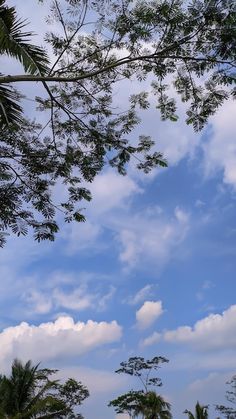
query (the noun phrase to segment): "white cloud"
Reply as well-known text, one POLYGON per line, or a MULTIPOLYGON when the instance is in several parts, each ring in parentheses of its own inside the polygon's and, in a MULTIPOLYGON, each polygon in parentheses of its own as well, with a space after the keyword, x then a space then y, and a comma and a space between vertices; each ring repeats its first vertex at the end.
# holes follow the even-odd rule
POLYGON ((56 288, 53 292, 53 299, 55 302, 56 306, 68 309, 79 311, 84 310, 92 306, 95 296, 92 294, 87 293, 84 287, 74 289, 71 293, 66 293, 61 290, 57 289, 56 288))
POLYGON ((48 296, 36 290, 33 290, 29 292, 23 297, 24 301, 33 306, 33 311, 36 313, 40 314, 44 314, 50 312, 53 306, 52 299, 48 296))
POLYGON ((122 176, 113 171, 110 170, 106 172, 97 176, 94 181, 89 187, 93 195, 92 206, 91 212, 95 215, 102 214, 116 208, 127 207, 129 203, 129 200, 134 194, 143 192, 141 188, 128 176, 122 176))
POLYGON ((156 321, 158 317, 160 317, 163 312, 162 303, 161 301, 145 301, 141 308, 137 311, 136 310, 136 315, 137 327, 140 329, 145 329, 149 327, 156 321))
POLYGON ((236 189, 236 154, 235 131, 235 124, 236 102, 228 100, 211 119, 212 133, 211 131, 209 140, 203 144, 204 156, 204 166, 207 175, 215 174, 216 171, 223 170, 223 182, 230 185, 236 189))
POLYGON ((182 226, 183 225, 187 225, 189 219, 189 215, 184 211, 178 207, 176 207, 174 213, 176 218, 182 226))
POLYGON ((108 292, 102 296, 99 296, 96 303, 97 303, 97 308, 102 311, 106 309, 108 303, 112 298, 114 295, 116 291, 116 288, 114 286, 110 286, 110 288, 108 292))
POLYGON ((23 322, 16 326, 6 328, 0 334, 0 344, 1 348, 0 361, 1 368, 5 364, 7 360, 11 360, 16 356, 24 360, 32 359, 34 361, 41 361, 52 359, 58 357, 63 357, 67 358, 71 356, 78 356, 105 344, 117 341, 120 339, 122 332, 121 328, 116 321, 109 322, 97 322, 90 320, 86 322, 76 322, 69 316, 60 317, 54 322, 43 323, 37 326, 23 322))
POLYGON ((142 192, 142 189, 128 176, 122 176, 110 170, 97 176, 93 182, 93 183, 86 185, 91 192, 93 198, 91 203, 87 203, 84 212, 86 219, 86 223, 71 223, 63 231, 63 236, 66 241, 66 250, 70 256, 82 250, 88 251, 88 249, 100 252, 107 245, 99 239, 104 231, 104 227, 108 227, 108 219, 103 216, 108 217, 113 211, 118 210, 125 209, 129 207, 131 200, 134 195, 142 192))
POLYGON ((232 305, 221 314, 212 314, 196 322, 193 327, 187 326, 182 326, 176 329, 177 330, 166 331, 163 335, 164 340, 169 342, 186 344, 187 343, 194 345, 194 347, 203 350, 208 350, 236 348, 236 305, 232 305))
POLYGON ((32 312, 40 314, 48 313, 53 309, 67 309, 77 311, 82 311, 91 308, 102 311, 106 309, 107 305, 112 298, 116 290, 115 287, 111 286, 110 287, 107 292, 103 293, 99 291, 95 292, 89 292, 87 283, 83 283, 78 287, 74 288, 71 292, 65 291, 61 288, 51 288, 46 291, 39 291, 35 289, 30 290, 24 294, 23 299, 31 308, 32 312))
MULTIPOLYGON (((148 112, 143 112, 142 115, 143 125, 145 128, 145 134, 151 135, 154 140, 156 139, 155 149, 162 152, 168 161, 168 166, 172 166, 176 165, 184 158, 192 158, 199 144, 201 136, 197 133, 194 132, 193 127, 186 124, 186 111, 189 106, 182 102, 173 85, 173 78, 169 77, 166 81, 169 86, 168 94, 176 100, 177 106, 177 113, 179 117, 178 122, 162 121, 161 119, 159 110, 156 109, 156 97, 152 97, 151 102, 151 106, 148 112)), ((148 88, 151 87, 149 83, 148 88)))
MULTIPOLYGON (((186 123, 183 119, 183 113, 180 120, 177 124, 172 124, 168 121, 165 126, 161 125, 162 128, 160 137, 157 143, 158 145, 158 149, 162 151, 164 155, 167 159, 170 166, 178 164, 183 158, 187 156, 189 157, 193 156, 196 148, 198 144, 198 139, 196 134, 194 134, 192 127, 186 127, 186 123)), ((163 124, 163 121, 160 123, 163 124)))
POLYGON ((162 335, 159 333, 157 332, 155 332, 149 336, 142 341, 141 342, 141 346, 150 346, 159 342, 160 342, 162 335))
POLYGON ((178 250, 180 244, 185 238, 189 228, 189 214, 177 207, 174 209, 174 216, 168 219, 165 215, 157 214, 155 216, 144 213, 140 214, 132 215, 132 220, 127 218, 126 223, 123 222, 117 234, 121 246, 120 255, 120 260, 131 268, 140 263, 144 264, 150 262, 157 264, 160 268, 166 264, 175 254, 175 249, 178 250))
POLYGON ((129 304, 131 305, 135 305, 140 303, 152 295, 153 291, 153 284, 148 284, 142 288, 134 295, 129 296, 124 302, 129 304))

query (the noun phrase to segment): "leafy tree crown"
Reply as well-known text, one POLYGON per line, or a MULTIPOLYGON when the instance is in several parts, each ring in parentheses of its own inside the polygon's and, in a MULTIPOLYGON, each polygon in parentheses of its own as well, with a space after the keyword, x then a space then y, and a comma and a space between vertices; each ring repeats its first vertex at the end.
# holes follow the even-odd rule
POLYGON ((31 40, 33 33, 25 29, 25 22, 18 18, 15 7, 7 7, 5 0, 0 0, 0 54, 16 58, 22 65, 22 74, 14 75, 0 74, 0 127, 1 131, 0 148, 0 245, 4 245, 8 231, 24 236, 32 228, 36 240, 53 240, 58 230, 58 220, 62 215, 66 222, 86 220, 82 211, 86 201, 91 200, 89 185, 103 169, 110 166, 124 176, 131 158, 135 161, 137 168, 147 173, 154 168, 167 166, 166 158, 158 151, 158 142, 139 129, 139 134, 135 136, 135 130, 141 122, 142 111, 156 107, 162 119, 175 122, 178 118, 177 95, 186 105, 186 123, 191 124, 196 131, 201 130, 208 120, 227 99, 235 97, 236 61, 236 0, 183 1, 177 0, 99 0, 64 0, 60 3, 56 0, 51 0, 51 13, 47 22, 56 22, 61 28, 58 34, 48 30, 43 48, 33 44, 31 40), (36 112, 36 122, 29 121, 22 109, 24 102, 24 86, 20 92, 14 87, 18 82, 41 83, 43 95, 35 98, 36 110, 42 114, 46 124, 39 124, 36 112), (116 98, 117 89, 132 81, 140 84, 140 91, 129 95, 122 109, 116 98), (54 185, 61 185, 66 199, 55 198, 54 185), (53 62, 49 62, 47 48, 53 49, 53 62), (146 82, 150 86, 145 90, 146 82))

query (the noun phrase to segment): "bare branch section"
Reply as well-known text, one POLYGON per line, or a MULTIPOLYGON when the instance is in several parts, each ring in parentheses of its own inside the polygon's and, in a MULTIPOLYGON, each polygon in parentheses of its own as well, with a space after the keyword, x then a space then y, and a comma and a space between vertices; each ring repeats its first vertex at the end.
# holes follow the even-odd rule
MULTIPOLYGON (((92 198, 87 186, 108 164, 124 176, 131 158, 137 162, 137 168, 146 173, 159 166, 166 167, 166 161, 155 145, 155 140, 142 133, 137 139, 129 134, 141 123, 140 110, 148 110, 154 98, 162 119, 174 121, 178 119, 177 105, 169 90, 170 79, 178 95, 186 105, 186 123, 193 125, 194 130, 201 130, 211 116, 227 98, 235 97, 236 63, 236 6, 234 0, 216 1, 212 0, 206 1, 194 0, 188 3, 178 0, 139 0, 135 2, 128 0, 60 0, 51 0, 51 19, 61 27, 61 33, 47 32, 44 49, 31 44, 31 32, 25 32, 25 23, 20 21, 14 7, 9 8, 3 0, 0 6, 0 53, 14 57, 22 63, 24 72, 18 75, 0 74, 0 198, 2 203, 0 211, 0 238, 2 245, 9 230, 17 234, 26 234, 29 228, 33 228, 36 240, 48 239, 53 240, 58 228, 58 211, 63 214, 66 222, 85 220, 81 207, 92 198), (41 83, 47 96, 34 98, 37 109, 34 117, 37 122, 37 112, 44 112, 47 121, 44 126, 28 121, 21 104, 22 93, 16 90, 20 82, 41 83), (113 91, 122 90, 123 80, 132 80, 140 85, 140 93, 127 96, 125 109, 118 108, 113 91), (53 188, 58 182, 63 184, 65 200, 56 202, 52 198, 53 188), (48 47, 53 50, 54 62, 49 64, 47 52, 48 47), (151 80, 148 91, 143 90, 143 80, 151 80)), ((19 87, 24 91, 24 83, 19 87)))

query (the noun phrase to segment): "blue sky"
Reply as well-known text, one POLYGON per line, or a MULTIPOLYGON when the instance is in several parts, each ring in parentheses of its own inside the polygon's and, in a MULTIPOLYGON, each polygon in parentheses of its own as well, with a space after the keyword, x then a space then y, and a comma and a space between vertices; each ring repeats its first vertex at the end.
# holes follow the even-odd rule
MULTIPOLYGON (((107 167, 91 186, 93 201, 86 207, 87 223, 62 225, 56 241, 52 243, 35 243, 30 236, 23 238, 10 237, 7 245, 0 253, 0 343, 1 347, 0 367, 3 372, 8 371, 11 361, 16 356, 24 360, 42 361, 43 365, 60 369, 60 377, 73 376, 83 381, 91 391, 91 396, 85 404, 83 411, 87 419, 120 419, 107 404, 112 398, 135 386, 131 379, 113 374, 120 362, 136 355, 147 357, 162 355, 170 359, 170 363, 159 372, 164 384, 160 392, 172 403, 174 418, 182 418, 184 408, 192 409, 196 401, 213 405, 224 401, 225 383, 235 372, 236 326, 235 276, 236 228, 235 208, 236 200, 236 180, 235 103, 229 101, 218 111, 202 134, 194 134, 191 127, 185 126, 182 106, 180 110, 181 119, 176 123, 161 122, 155 109, 144 112, 138 132, 153 135, 157 140, 157 149, 163 151, 169 162, 168 169, 160 169, 147 176, 137 172, 131 164, 127 177, 122 177, 107 167)), ((21 14, 30 18, 36 32, 42 23, 43 9, 33 12, 32 2, 13 2, 20 6, 21 14)), ((59 186, 54 194, 58 200, 63 192, 59 186)), ((131 85, 129 91, 134 91, 141 86, 131 85)), ((120 93, 121 101, 127 85, 120 93)), ((212 410, 212 419, 216 416, 212 410)))

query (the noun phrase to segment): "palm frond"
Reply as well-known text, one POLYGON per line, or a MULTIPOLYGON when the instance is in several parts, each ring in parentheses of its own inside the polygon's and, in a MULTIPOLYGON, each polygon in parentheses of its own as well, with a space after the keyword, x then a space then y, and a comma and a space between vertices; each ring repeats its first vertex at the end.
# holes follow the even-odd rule
POLYGON ((23 120, 22 115, 22 109, 18 102, 19 102, 19 95, 16 90, 10 87, 6 87, 4 84, 0 85, 0 126, 2 127, 13 123, 19 125, 22 121, 23 120))
POLYGON ((1 0, 0 5, 0 54, 6 54, 19 60, 23 66, 25 71, 34 75, 39 74, 43 75, 47 73, 49 61, 46 52, 41 48, 30 43, 30 38, 32 37, 33 33, 29 31, 25 32, 23 30, 27 24, 26 20, 17 19, 15 8, 5 6, 5 0, 1 0))
MULTIPOLYGON (((5 54, 16 59, 23 65, 25 72, 34 75, 45 75, 48 71, 48 67, 49 61, 46 52, 41 48, 30 43, 30 39, 33 33, 29 31, 24 31, 25 26, 27 25, 26 21, 17 18, 15 7, 7 7, 4 0, 0 0, 0 55, 5 54)), ((0 127, 12 124, 20 125, 23 120, 22 113, 22 109, 19 103, 19 95, 16 90, 1 83, 0 88, 0 127)))
POLYGON ((198 402, 197 401, 195 408, 195 415, 190 411, 189 410, 185 410, 184 413, 188 415, 189 419, 208 419, 208 406, 203 406, 198 402))
POLYGON ((191 419, 195 419, 195 418, 191 411, 187 410, 185 410, 184 413, 187 414, 188 414, 188 418, 191 419))

